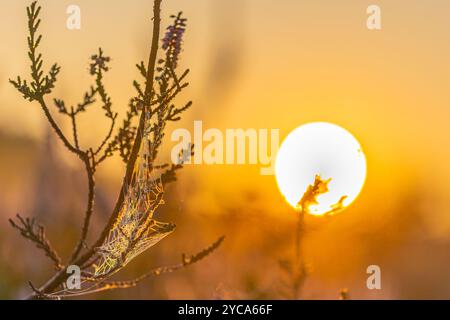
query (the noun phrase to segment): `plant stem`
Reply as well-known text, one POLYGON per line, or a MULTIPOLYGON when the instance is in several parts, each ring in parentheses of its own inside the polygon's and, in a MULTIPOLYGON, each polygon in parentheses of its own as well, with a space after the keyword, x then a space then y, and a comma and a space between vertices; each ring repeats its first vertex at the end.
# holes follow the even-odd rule
POLYGON ((83 226, 81 236, 79 241, 75 248, 70 261, 74 261, 78 256, 85 243, 87 235, 89 229, 90 221, 93 211, 94 204, 95 190, 94 169, 91 165, 89 155, 87 152, 83 158, 88 180, 88 195, 87 206, 83 226))
POLYGON ((47 119, 57 135, 61 140, 68 150, 75 154, 80 158, 82 159, 84 152, 73 146, 62 132, 58 125, 53 118, 51 114, 43 97, 38 97, 38 101, 47 119))
MULTIPOLYGON (((139 152, 143 134, 145 122, 145 114, 150 108, 150 100, 148 105, 143 108, 140 119, 133 147, 127 166, 121 189, 114 209, 107 224, 103 230, 100 236, 93 246, 83 255, 75 259, 71 264, 81 266, 95 254, 95 248, 101 246, 108 235, 111 227, 115 222, 124 202, 126 192, 129 185, 132 180, 135 165, 139 152)), ((153 15, 153 24, 152 41, 147 70, 147 75, 145 91, 150 98, 152 94, 156 59, 159 46, 160 28, 160 10, 162 0, 154 0, 153 15)), ((65 282, 69 275, 66 273, 67 266, 58 272, 41 287, 38 291, 45 294, 49 294, 65 282)), ((49 113, 43 98, 40 102, 49 121, 54 128, 56 132, 68 149, 80 156, 82 152, 73 147, 63 134, 49 113)), ((31 299, 38 297, 35 292, 26 298, 31 299)), ((91 210, 88 202, 88 211, 91 210)), ((90 214, 87 216, 89 221, 90 214)))
POLYGON ((302 253, 302 242, 304 235, 304 211, 302 210, 298 212, 296 227, 295 245, 294 268, 293 295, 294 300, 298 299, 298 295, 299 291, 304 279, 304 263, 302 253))
MULTIPOLYGON (((102 245, 108 234, 111 227, 115 222, 122 207, 129 184, 131 183, 136 161, 139 153, 144 130, 146 113, 150 107, 150 100, 149 104, 144 107, 141 113, 139 124, 134 143, 127 165, 126 172, 122 184, 121 190, 114 209, 107 224, 103 230, 99 238, 91 249, 102 245)), ((148 63, 145 93, 150 97, 152 94, 153 88, 154 74, 157 55, 159 46, 160 24, 160 8, 162 0, 154 0, 154 6, 153 29, 152 44, 148 63)))

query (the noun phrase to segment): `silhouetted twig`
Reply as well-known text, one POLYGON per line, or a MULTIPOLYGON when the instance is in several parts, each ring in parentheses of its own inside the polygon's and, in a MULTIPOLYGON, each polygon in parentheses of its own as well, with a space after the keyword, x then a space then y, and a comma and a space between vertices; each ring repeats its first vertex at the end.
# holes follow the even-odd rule
MULTIPOLYGON (((68 277, 66 270, 68 265, 76 265, 81 266, 84 277, 85 282, 100 284, 122 268, 136 256, 163 238, 174 230, 175 226, 170 223, 159 222, 153 219, 154 212, 163 203, 164 185, 175 180, 176 171, 182 168, 184 160, 172 165, 154 165, 164 136, 164 132, 167 122, 179 120, 181 114, 191 106, 191 101, 178 108, 172 101, 189 84, 184 81, 190 70, 183 71, 181 76, 177 76, 176 68, 181 51, 182 37, 186 27, 186 19, 180 14, 171 17, 175 20, 167 29, 163 42, 164 58, 157 59, 160 39, 160 14, 161 0, 154 0, 153 13, 153 26, 151 48, 147 66, 142 62, 137 65, 138 71, 144 79, 144 86, 134 80, 133 85, 137 93, 130 101, 128 110, 121 127, 114 134, 117 115, 112 109, 112 100, 103 82, 104 75, 109 69, 110 58, 99 48, 98 53, 91 56, 89 72, 95 79, 94 84, 84 93, 82 101, 75 106, 68 107, 63 99, 52 99, 58 112, 70 118, 73 142, 66 136, 53 117, 47 104, 46 96, 52 93, 60 67, 55 63, 44 77, 42 54, 37 51, 43 36, 37 33, 41 22, 39 15, 41 8, 35 0, 27 9, 29 35, 28 40, 28 54, 31 64, 31 83, 19 77, 9 82, 28 100, 38 102, 47 120, 65 147, 82 161, 86 170, 88 187, 87 203, 80 237, 66 266, 62 265, 61 260, 46 238, 43 227, 34 225, 34 220, 18 218, 18 223, 10 220, 12 226, 19 230, 23 236, 35 242, 37 246, 45 251, 59 271, 38 289, 30 283, 33 293, 29 298, 48 298, 58 296, 56 292, 61 292, 68 277), (126 170, 119 195, 113 210, 106 224, 96 240, 89 247, 86 241, 94 208, 95 186, 95 174, 99 165, 117 151, 126 165, 126 170), (83 148, 79 138, 76 118, 98 100, 105 116, 110 122, 110 127, 98 147, 83 148), (137 127, 133 122, 139 118, 137 127), (94 268, 94 272, 89 272, 88 268, 94 268)), ((183 257, 183 263, 174 266, 159 268, 160 272, 171 272, 196 262, 205 257, 217 248, 224 238, 220 238, 212 246, 189 258, 183 257)), ((158 271, 153 270, 143 278, 158 271)), ((80 290, 79 295, 86 291, 80 290)))
POLYGON ((36 247, 43 250, 47 256, 53 261, 56 270, 60 270, 62 267, 61 263, 61 259, 55 250, 50 243, 45 234, 45 230, 43 226, 39 224, 37 224, 34 218, 22 218, 18 213, 16 216, 18 223, 11 219, 9 221, 13 228, 19 230, 22 236, 26 238, 35 243, 36 247))

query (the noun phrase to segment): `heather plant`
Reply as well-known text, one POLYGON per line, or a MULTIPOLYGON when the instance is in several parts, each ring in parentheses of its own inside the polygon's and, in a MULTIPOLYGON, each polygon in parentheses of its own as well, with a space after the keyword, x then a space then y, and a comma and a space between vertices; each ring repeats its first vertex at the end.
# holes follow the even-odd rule
POLYGON ((104 78, 109 70, 110 59, 101 48, 91 57, 89 71, 94 83, 84 94, 81 102, 74 106, 69 106, 63 99, 57 98, 52 99, 56 111, 69 118, 71 125, 71 137, 66 135, 53 116, 50 107, 49 98, 55 86, 61 68, 54 63, 45 74, 43 56, 38 50, 43 36, 39 33, 41 7, 35 1, 27 8, 28 26, 28 55, 30 62, 30 82, 19 77, 10 81, 27 101, 38 103, 48 122, 67 150, 77 156, 84 166, 87 175, 88 189, 86 209, 79 239, 68 261, 64 263, 48 239, 44 227, 37 223, 34 218, 24 218, 19 215, 10 221, 11 225, 43 251, 53 263, 56 272, 43 286, 37 287, 30 280, 29 284, 33 292, 28 298, 55 299, 120 288, 130 288, 148 277, 175 271, 197 262, 215 250, 224 241, 222 236, 208 247, 196 254, 189 256, 183 255, 180 263, 169 266, 157 267, 134 279, 125 281, 113 281, 109 279, 136 257, 174 231, 176 225, 155 220, 153 215, 164 202, 164 191, 167 184, 176 180, 176 172, 182 168, 185 161, 193 153, 193 149, 183 150, 175 163, 158 163, 158 152, 163 141, 166 124, 180 120, 182 114, 191 106, 191 101, 178 107, 175 101, 176 96, 188 86, 186 79, 189 69, 179 73, 178 68, 186 25, 186 20, 181 13, 171 17, 174 22, 167 28, 164 38, 160 40, 160 14, 161 0, 154 0, 152 41, 148 63, 141 62, 136 65, 142 80, 132 82, 137 94, 131 98, 124 120, 117 129, 118 113, 113 110, 112 98, 104 84, 104 78), (119 154, 126 166, 121 188, 114 208, 102 230, 95 241, 90 244, 87 240, 94 208, 95 188, 95 175, 99 166, 115 154, 119 154), (83 149, 80 144, 77 123, 78 116, 88 111, 98 101, 110 126, 101 142, 98 146, 83 149), (80 280, 82 287, 78 290, 69 289, 66 283, 69 277, 68 268, 74 265, 81 269, 80 280), (161 51, 158 45, 162 40, 161 51))
MULTIPOLYGON (((322 194, 328 192, 328 184, 332 179, 323 180, 319 175, 316 175, 313 184, 309 185, 296 206, 296 220, 295 233, 294 254, 292 258, 279 261, 280 266, 287 276, 288 280, 286 284, 287 289, 286 297, 293 299, 298 299, 302 287, 308 275, 308 267, 306 263, 302 248, 303 240, 306 231, 305 222, 305 215, 309 213, 309 207, 312 205, 317 204, 317 197, 322 194)), ((343 197, 334 207, 331 211, 327 212, 325 216, 328 216, 333 213, 342 209, 342 200, 346 197, 343 197)))

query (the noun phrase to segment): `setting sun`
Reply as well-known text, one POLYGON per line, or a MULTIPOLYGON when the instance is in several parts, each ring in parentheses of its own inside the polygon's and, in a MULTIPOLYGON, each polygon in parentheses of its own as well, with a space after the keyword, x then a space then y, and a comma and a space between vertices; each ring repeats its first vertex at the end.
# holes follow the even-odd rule
POLYGON ((316 122, 303 125, 292 131, 283 142, 277 156, 275 169, 277 182, 280 190, 289 204, 295 208, 299 208, 299 203, 306 191, 317 182, 322 183, 322 191, 317 194, 315 201, 311 201, 307 209, 308 213, 315 215, 321 215, 334 212, 351 204, 361 191, 366 177, 366 160, 358 141, 346 130, 334 124, 322 122, 316 122))

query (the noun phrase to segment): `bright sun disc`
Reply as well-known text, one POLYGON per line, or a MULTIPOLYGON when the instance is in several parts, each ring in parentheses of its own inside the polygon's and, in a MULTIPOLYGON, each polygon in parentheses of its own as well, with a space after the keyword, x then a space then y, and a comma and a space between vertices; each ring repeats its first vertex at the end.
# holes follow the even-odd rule
POLYGON ((321 179, 326 180, 331 179, 328 184, 328 191, 317 196, 317 204, 311 204, 308 208, 308 212, 315 215, 322 215, 332 211, 341 200, 342 207, 346 207, 352 203, 361 191, 366 177, 366 160, 358 141, 346 130, 334 124, 323 122, 316 122, 303 125, 293 130, 282 143, 277 155, 275 169, 276 179, 280 190, 289 204, 296 208, 307 188, 314 183, 315 176, 319 175, 321 179))

